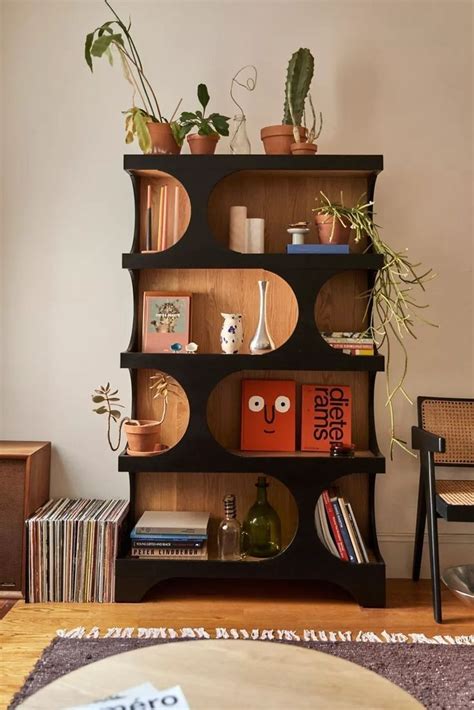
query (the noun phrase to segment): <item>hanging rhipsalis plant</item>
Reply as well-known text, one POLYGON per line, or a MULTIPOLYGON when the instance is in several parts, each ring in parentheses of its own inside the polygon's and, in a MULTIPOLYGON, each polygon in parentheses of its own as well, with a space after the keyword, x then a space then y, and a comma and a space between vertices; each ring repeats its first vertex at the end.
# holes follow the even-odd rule
POLYGON ((407 250, 397 251, 391 248, 380 236, 379 227, 373 220, 373 201, 366 201, 364 194, 354 207, 345 207, 342 192, 339 204, 332 201, 321 191, 320 205, 312 211, 321 214, 328 215, 354 231, 354 242, 358 243, 365 237, 371 240, 367 250, 372 247, 374 252, 383 256, 384 263, 381 269, 377 272, 373 286, 360 296, 368 299, 364 319, 370 314, 370 321, 366 333, 374 340, 378 347, 386 346, 386 403, 390 420, 390 455, 392 459, 395 444, 413 456, 405 441, 395 435, 394 407, 395 398, 400 395, 413 404, 404 387, 408 368, 408 354, 403 337, 408 335, 416 339, 415 328, 418 321, 437 327, 422 317, 420 312, 430 306, 416 302, 420 292, 425 292, 426 283, 436 276, 431 269, 424 270, 421 263, 414 263, 409 260, 407 250), (397 377, 393 374, 393 352, 396 347, 401 352, 402 360, 401 374, 397 377))
POLYGON ((181 100, 168 121, 163 115, 155 93, 145 73, 141 59, 134 41, 130 32, 131 20, 126 25, 108 1, 104 0, 113 15, 114 19, 107 21, 86 36, 85 47, 85 59, 92 73, 93 70, 93 58, 107 57, 110 64, 113 65, 114 53, 120 60, 124 77, 130 84, 133 90, 132 107, 124 112, 126 131, 125 139, 128 144, 136 137, 140 147, 144 153, 149 153, 152 146, 148 123, 169 123, 175 139, 178 145, 182 144, 176 124, 173 120, 178 110, 181 100), (137 96, 142 106, 136 106, 135 101, 137 96))

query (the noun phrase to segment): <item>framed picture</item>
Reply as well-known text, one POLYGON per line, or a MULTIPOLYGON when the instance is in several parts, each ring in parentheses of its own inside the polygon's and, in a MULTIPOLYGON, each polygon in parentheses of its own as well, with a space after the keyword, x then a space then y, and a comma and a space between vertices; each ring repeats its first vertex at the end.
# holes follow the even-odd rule
POLYGON ((268 451, 295 452, 296 396, 296 385, 295 381, 277 380, 242 380, 241 436, 241 449, 245 451, 268 451))
POLYGON ((171 345, 179 343, 184 351, 185 346, 190 342, 191 312, 191 293, 185 293, 151 291, 144 291, 143 299, 142 352, 162 353, 167 352, 172 353, 171 345))

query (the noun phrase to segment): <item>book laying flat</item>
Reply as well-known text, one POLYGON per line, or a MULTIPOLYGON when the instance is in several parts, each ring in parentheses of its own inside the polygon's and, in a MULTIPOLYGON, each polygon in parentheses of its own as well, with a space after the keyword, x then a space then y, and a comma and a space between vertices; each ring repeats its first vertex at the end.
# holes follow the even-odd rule
POLYGON ((207 537, 207 528, 210 516, 209 512, 179 511, 145 511, 135 526, 134 531, 137 535, 144 534, 155 534, 195 536, 207 537))
POLYGON ((348 254, 350 253, 349 245, 347 244, 287 244, 287 254, 348 254))
POLYGON ((196 540, 185 540, 177 539, 169 541, 144 539, 134 537, 136 538, 131 538, 132 546, 136 548, 149 548, 153 549, 164 548, 168 548, 197 549, 201 548, 205 545, 207 538, 196 538, 196 540))
POLYGON ((182 549, 174 548, 137 548, 132 545, 131 553, 132 557, 144 559, 154 558, 169 559, 197 559, 201 560, 208 559, 207 546, 206 544, 201 548, 182 549))

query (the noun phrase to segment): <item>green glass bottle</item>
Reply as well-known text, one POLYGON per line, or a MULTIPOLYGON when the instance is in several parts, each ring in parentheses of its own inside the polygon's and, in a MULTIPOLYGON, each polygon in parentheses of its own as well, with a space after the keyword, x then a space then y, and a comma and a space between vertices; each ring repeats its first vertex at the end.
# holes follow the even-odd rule
POLYGON ((271 557, 278 554, 281 549, 281 522, 277 513, 267 500, 267 490, 268 484, 264 476, 259 476, 256 484, 257 490, 257 500, 250 508, 243 524, 242 543, 244 554, 250 556, 262 558, 271 557))

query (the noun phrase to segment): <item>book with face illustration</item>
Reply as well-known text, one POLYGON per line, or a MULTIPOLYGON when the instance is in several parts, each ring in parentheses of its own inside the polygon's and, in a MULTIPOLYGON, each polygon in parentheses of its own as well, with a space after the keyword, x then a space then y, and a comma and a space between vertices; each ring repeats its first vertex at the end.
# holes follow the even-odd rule
POLYGON ((241 440, 241 449, 249 451, 274 451, 291 452, 295 451, 296 425, 295 407, 296 386, 295 382, 290 380, 242 380, 241 440))

